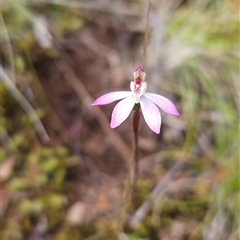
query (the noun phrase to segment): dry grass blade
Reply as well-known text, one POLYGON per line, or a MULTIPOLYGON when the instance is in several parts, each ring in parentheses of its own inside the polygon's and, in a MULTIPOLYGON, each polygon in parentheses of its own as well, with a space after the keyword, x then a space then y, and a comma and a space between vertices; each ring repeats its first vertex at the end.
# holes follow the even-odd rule
POLYGON ((32 122, 42 141, 45 143, 49 141, 49 137, 39 117, 36 112, 27 100, 23 95, 16 87, 13 83, 12 81, 5 72, 1 65, 0 68, 1 83, 2 81, 4 85, 12 95, 15 98, 25 111, 29 117, 32 122))
POLYGON ((117 1, 116 2, 112 1, 104 0, 106 1, 101 1, 101 3, 97 1, 88 1, 84 2, 74 1, 52 0, 38 0, 35 2, 42 3, 53 4, 57 5, 61 5, 66 7, 75 8, 79 8, 84 10, 95 11, 108 12, 112 13, 113 11, 113 9, 116 14, 127 16, 139 16, 138 12, 135 11, 125 6, 117 1))
POLYGON ((12 49, 10 40, 8 32, 6 27, 5 22, 1 13, 0 18, 0 19, 2 30, 2 34, 1 41, 3 41, 2 45, 3 43, 4 45, 4 37, 6 38, 5 47, 7 53, 9 58, 8 58, 10 65, 10 79, 14 82, 12 83, 16 83, 15 74, 14 57, 13 51, 12 49))
POLYGON ((224 225, 225 218, 224 220, 224 215, 223 211, 219 210, 214 217, 211 222, 208 226, 205 226, 205 228, 203 232, 203 240, 215 240, 217 235, 219 240, 223 240, 227 238, 226 233, 227 232, 224 226, 225 224, 224 225))

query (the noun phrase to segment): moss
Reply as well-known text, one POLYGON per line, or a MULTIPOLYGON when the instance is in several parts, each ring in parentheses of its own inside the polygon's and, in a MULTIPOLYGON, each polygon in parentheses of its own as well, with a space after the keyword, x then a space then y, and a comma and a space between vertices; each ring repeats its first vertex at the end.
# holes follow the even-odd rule
POLYGON ((11 180, 10 181, 8 185, 9 186, 11 190, 23 190, 29 188, 29 186, 30 186, 28 181, 26 181, 28 180, 22 177, 16 177, 11 180))
POLYGON ((7 223, 5 228, 3 229, 1 229, 0 236, 1 236, 1 240, 24 240, 24 238, 22 234, 21 227, 17 222, 9 220, 7 223))
POLYGON ((60 229, 60 230, 53 239, 56 240, 64 240, 68 239, 75 240, 81 240, 83 239, 81 231, 82 230, 78 227, 65 226, 60 229))
POLYGON ((57 209, 61 208, 67 204, 67 198, 64 196, 60 194, 54 193, 49 193, 45 195, 40 198, 42 203, 46 206, 51 208, 53 209, 57 209))
POLYGON ((178 215, 181 214, 181 215, 200 220, 204 217, 208 208, 208 199, 204 199, 200 200, 199 199, 190 201, 171 199, 169 199, 165 201, 161 214, 162 217, 167 217, 171 216, 173 217, 178 215))
POLYGON ((56 156, 60 158, 64 158, 68 156, 69 154, 69 153, 68 149, 62 146, 58 146, 57 148, 56 146, 55 152, 56 156))
POLYGON ((44 212, 47 219, 48 225, 49 230, 51 231, 53 230, 60 224, 64 221, 65 213, 63 209, 57 209, 47 208, 44 212))
POLYGON ((53 182, 55 186, 59 186, 60 187, 63 183, 66 173, 66 168, 62 167, 59 167, 55 172, 55 174, 52 181, 53 182))
POLYGON ((31 222, 30 217, 29 215, 25 215, 21 220, 21 226, 23 231, 30 231, 32 226, 31 222))
POLYGON ((18 209, 22 212, 29 215, 35 214, 39 214, 43 209, 44 205, 43 205, 42 201, 38 200, 40 199, 31 200, 26 199, 22 200, 19 204, 18 209))
POLYGON ((25 69, 26 68, 24 59, 23 58, 21 55, 15 55, 14 60, 15 70, 20 73, 24 73, 23 72, 25 69))
POLYGON ((134 206, 131 206, 135 209, 139 207, 148 197, 150 193, 150 188, 151 184, 150 180, 142 179, 138 179, 136 183, 136 190, 134 194, 134 200, 133 202, 134 206))
POLYGON ((19 132, 15 134, 14 133, 13 140, 15 144, 17 149, 19 149, 19 151, 24 152, 28 150, 30 146, 30 142, 28 140, 22 132, 19 132))
POLYGON ((135 232, 136 236, 141 237, 146 237, 148 235, 149 229, 144 224, 140 223, 135 230, 135 232))
POLYGON ((55 157, 53 157, 49 158, 47 161, 43 161, 41 164, 41 170, 44 172, 50 172, 55 170, 59 165, 59 159, 55 157))
POLYGON ((119 217, 117 216, 109 216, 111 217, 98 218, 95 224, 96 231, 97 231, 99 235, 99 239, 103 240, 118 239, 119 229, 120 225, 119 217))
POLYGON ((48 159, 54 155, 54 149, 46 147, 41 150, 40 159, 45 160, 43 159, 48 159))

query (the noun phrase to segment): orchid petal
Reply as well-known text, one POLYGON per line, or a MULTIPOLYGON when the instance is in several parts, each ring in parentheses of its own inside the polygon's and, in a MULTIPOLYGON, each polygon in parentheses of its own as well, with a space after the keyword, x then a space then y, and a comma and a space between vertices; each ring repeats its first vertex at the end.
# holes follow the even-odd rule
POLYGON ((147 87, 147 83, 145 82, 143 82, 140 90, 140 94, 143 95, 146 91, 147 87))
POLYGON ((148 93, 144 93, 144 96, 148 99, 150 100, 158 106, 164 111, 167 113, 179 116, 180 115, 177 110, 174 104, 168 99, 160 95, 156 94, 148 93))
POLYGON ((153 131, 158 134, 159 132, 160 134, 161 120, 161 116, 159 110, 155 104, 153 103, 143 95, 140 100, 141 109, 145 120, 148 125, 152 131, 153 131))
POLYGON ((130 96, 120 101, 114 108, 112 114, 111 122, 110 127, 113 128, 117 127, 118 126, 124 121, 126 120, 126 119, 129 115, 135 104, 135 101, 133 96, 130 96))
POLYGON ((132 80, 130 83, 130 89, 133 94, 134 92, 134 87, 135 89, 134 85, 134 82, 132 80))
POLYGON ((130 91, 118 91, 116 92, 111 92, 103 95, 98 98, 91 104, 92 106, 99 105, 104 105, 114 102, 114 101, 122 99, 128 97, 132 95, 132 92, 130 91))

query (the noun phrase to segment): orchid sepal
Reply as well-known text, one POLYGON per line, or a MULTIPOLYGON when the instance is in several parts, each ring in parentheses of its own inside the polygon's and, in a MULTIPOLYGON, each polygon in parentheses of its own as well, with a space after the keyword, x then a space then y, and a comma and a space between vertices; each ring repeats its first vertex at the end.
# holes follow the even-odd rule
POLYGON ((114 108, 112 114, 110 126, 112 128, 118 127, 121 123, 125 121, 130 114, 132 110, 136 105, 140 106, 144 118, 147 124, 153 132, 159 134, 161 126, 161 115, 159 111, 158 107, 167 113, 178 116, 180 115, 175 106, 173 102, 166 98, 160 95, 146 92, 147 87, 147 83, 144 82, 146 74, 140 66, 139 66, 133 74, 135 80, 130 83, 130 91, 121 91, 111 92, 103 95, 98 98, 91 104, 92 106, 99 105, 103 105, 111 103, 115 101, 120 100, 114 108))

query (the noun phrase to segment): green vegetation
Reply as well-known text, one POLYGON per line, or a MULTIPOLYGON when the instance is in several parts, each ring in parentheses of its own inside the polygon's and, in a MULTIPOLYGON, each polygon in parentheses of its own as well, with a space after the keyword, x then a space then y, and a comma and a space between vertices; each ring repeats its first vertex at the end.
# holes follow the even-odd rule
MULTIPOLYGON (((92 115, 80 100, 76 102, 74 90, 69 94, 79 108, 80 133, 68 127, 45 93, 44 84, 49 79, 41 79, 36 66, 40 62, 43 69, 47 72, 48 61, 63 59, 61 52, 64 47, 70 52, 76 52, 76 48, 72 48, 64 40, 69 39, 72 44, 76 44, 79 31, 91 29, 92 25, 96 25, 99 32, 91 36, 106 46, 106 58, 114 59, 113 52, 107 52, 107 48, 113 49, 118 53, 133 56, 137 46, 122 44, 121 51, 106 39, 111 35, 116 34, 121 42, 128 34, 137 41, 139 33, 126 32, 121 39, 118 34, 122 34, 108 18, 111 12, 106 6, 106 12, 83 4, 79 7, 72 7, 73 1, 59 1, 59 4, 50 4, 51 1, 22 1, 12 0, 2 5, 1 74, 0 93, 1 97, 0 118, 1 145, 0 154, 1 179, 2 183, 0 190, 3 197, 2 223, 0 229, 1 240, 17 240, 30 239, 35 234, 49 240, 114 239, 121 235, 121 239, 127 240, 160 239, 174 239, 174 227, 179 226, 179 240, 184 239, 193 240, 207 238, 208 234, 220 234, 219 240, 234 240, 239 228, 240 175, 239 162, 239 21, 237 1, 222 0, 218 1, 187 1, 176 9, 168 3, 170 9, 167 17, 160 15, 161 9, 167 6, 162 3, 156 6, 153 12, 153 20, 163 17, 164 63, 160 66, 151 65, 152 59, 158 58, 158 46, 154 45, 157 41, 158 28, 150 29, 149 40, 150 44, 147 54, 146 65, 151 69, 162 68, 162 79, 157 82, 162 92, 168 93, 175 98, 181 116, 175 119, 163 117, 163 130, 149 161, 154 167, 138 180, 135 201, 131 204, 124 202, 120 208, 110 197, 102 198, 93 206, 88 204, 98 199, 96 192, 91 189, 92 177, 97 183, 97 190, 106 176, 99 174, 101 165, 94 157, 107 161, 112 155, 101 155, 103 151, 108 153, 111 139, 98 131, 92 115), (137 209, 148 200, 153 189, 177 161, 185 162, 184 167, 177 172, 166 187, 166 191, 162 195, 153 197, 150 209, 136 228, 130 228, 128 221, 137 209), (81 201, 88 206, 83 220, 71 225, 66 219, 70 208, 75 201, 81 201), (84 139, 97 137, 97 141, 87 145, 84 139), (98 16, 93 20, 90 16, 95 10, 98 16), (46 34, 43 40, 37 35, 42 32, 41 37, 46 34), (107 37, 100 39, 106 31, 107 37), (79 142, 78 151, 74 152, 76 147, 79 142), (102 206, 109 210, 104 212, 102 206)), ((103 69, 103 75, 91 80, 97 82, 99 86, 88 90, 93 94, 99 94, 102 90, 99 81, 106 78, 105 68, 109 68, 112 75, 116 63, 106 61, 104 68, 100 63, 104 60, 96 52, 100 45, 94 45, 91 50, 94 62, 89 61, 83 66, 76 65, 76 71, 93 72, 93 68, 103 69)), ((141 2, 137 1, 128 9, 141 10, 141 2)), ((78 61, 77 55, 89 57, 81 48, 72 61, 78 61)), ((92 87, 83 73, 81 80, 87 87, 92 87)), ((150 87, 155 72, 147 74, 150 87)), ((132 134, 125 129, 127 143, 132 134)), ((107 197, 111 190, 107 185, 105 189, 107 197)), ((121 184, 124 180, 115 178, 121 184)), ((146 156, 150 152, 142 150, 146 156)), ((126 193, 122 187, 122 196, 126 193)))

